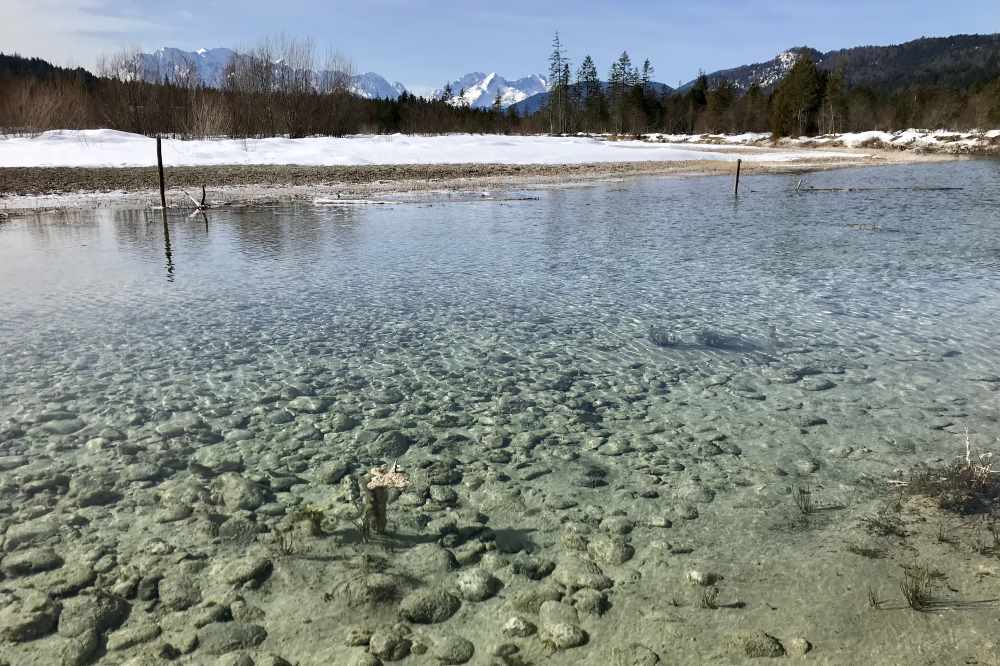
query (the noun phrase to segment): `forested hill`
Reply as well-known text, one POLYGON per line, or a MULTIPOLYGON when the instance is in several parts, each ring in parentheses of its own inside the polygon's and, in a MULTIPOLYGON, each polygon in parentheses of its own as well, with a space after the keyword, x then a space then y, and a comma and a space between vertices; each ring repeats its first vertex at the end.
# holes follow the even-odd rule
POLYGON ((11 55, 0 53, 0 78, 27 77, 53 81, 57 80, 76 81, 92 84, 96 82, 96 77, 88 71, 82 68, 70 69, 56 66, 40 58, 25 58, 15 54, 11 55))
MULTIPOLYGON (((963 88, 988 82, 1000 76, 1000 34, 983 35, 959 35, 936 38, 922 38, 897 45, 883 46, 862 46, 831 51, 824 53, 805 46, 792 48, 767 61, 714 72, 707 75, 710 85, 715 86, 725 80, 737 89, 746 91, 755 83, 765 90, 772 89, 801 57, 808 56, 821 71, 832 72, 841 71, 848 86, 864 86, 886 92, 890 92, 917 85, 930 85, 963 88)), ((696 82, 692 80, 678 90, 685 91, 696 82)))
POLYGON ((848 85, 860 85, 893 90, 915 85, 944 85, 962 88, 992 80, 1000 76, 1000 34, 984 35, 961 35, 939 38, 923 38, 893 46, 864 46, 828 52, 816 62, 820 69, 832 72, 841 69, 848 85))

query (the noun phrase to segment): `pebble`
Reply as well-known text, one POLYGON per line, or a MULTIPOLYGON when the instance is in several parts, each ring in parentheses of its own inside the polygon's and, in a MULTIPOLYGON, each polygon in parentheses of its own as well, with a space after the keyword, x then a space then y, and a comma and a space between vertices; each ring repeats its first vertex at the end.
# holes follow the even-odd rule
POLYGON ((543 625, 539 635, 543 641, 548 643, 558 650, 564 650, 584 645, 588 639, 588 635, 582 628, 577 625, 572 624, 556 623, 556 624, 543 625))
POLYGON ((63 559, 50 548, 39 548, 21 551, 3 558, 0 568, 7 577, 16 577, 34 574, 59 568, 63 565, 63 559))
POLYGON ((264 641, 267 636, 266 630, 260 625, 231 622, 216 622, 205 625, 198 632, 198 639, 199 649, 211 655, 220 655, 237 650, 243 650, 255 647, 264 641))
POLYGON ((500 581, 486 570, 479 568, 475 568, 464 571, 459 575, 457 584, 459 592, 462 598, 468 601, 483 601, 496 595, 501 586, 500 581))
POLYGON ((161 634, 161 630, 159 626, 151 622, 143 622, 119 630, 109 635, 107 641, 107 648, 110 652, 126 650, 132 647, 146 643, 156 638, 161 634))
POLYGON ((432 656, 443 664, 463 664, 469 661, 473 657, 475 650, 474 645, 468 640, 462 637, 454 635, 445 635, 434 642, 431 652, 432 656))
POLYGON ((600 564, 611 565, 620 565, 630 560, 634 555, 635 549, 620 537, 613 537, 605 535, 598 535, 589 542, 587 549, 594 561, 600 564))
POLYGON ((400 615, 408 621, 420 624, 430 624, 442 622, 449 618, 457 611, 461 604, 458 598, 443 590, 435 589, 426 589, 413 592, 403 598, 400 604, 400 615))
POLYGON ((742 656, 753 658, 772 658, 784 656, 785 650, 781 643, 774 637, 761 631, 750 631, 737 633, 729 637, 728 643, 742 656))
POLYGON ((410 654, 412 643, 409 636, 409 629, 403 625, 395 625, 388 627, 384 627, 377 630, 370 636, 369 645, 370 654, 385 661, 398 661, 404 659, 410 654))
POLYGON ((21 590, 13 593, 12 597, 0 611, 0 640, 15 642, 24 642, 40 638, 50 633, 56 628, 60 607, 45 593, 34 590, 21 590))
POLYGON ((95 593, 79 595, 66 600, 63 605, 59 618, 57 630, 60 635, 69 638, 81 636, 87 633, 101 634, 119 628, 128 616, 130 608, 126 601, 110 594, 95 593))
POLYGON ((537 629, 536 625, 525 619, 519 616, 512 616, 503 624, 502 631, 505 636, 511 637, 522 638, 530 636, 536 633, 537 629))
POLYGON ((787 641, 784 645, 785 650, 789 656, 803 656, 812 650, 812 644, 804 638, 798 637, 787 641))
POLYGON ((602 590, 610 588, 612 584, 611 580, 605 575, 599 566, 574 554, 563 554, 557 562, 553 575, 557 582, 573 590, 581 588, 592 588, 598 590, 602 590))

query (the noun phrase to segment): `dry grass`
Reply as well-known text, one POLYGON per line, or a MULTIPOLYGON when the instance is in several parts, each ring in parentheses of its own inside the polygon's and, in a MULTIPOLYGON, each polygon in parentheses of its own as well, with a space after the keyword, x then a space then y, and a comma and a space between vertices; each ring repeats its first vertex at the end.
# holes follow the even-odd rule
POLYGON ((909 494, 934 498, 942 509, 962 514, 990 513, 1000 497, 1000 471, 993 467, 992 452, 974 453, 970 437, 967 428, 964 434, 965 453, 963 459, 955 463, 938 468, 920 467, 912 473, 909 480, 901 484, 909 494))

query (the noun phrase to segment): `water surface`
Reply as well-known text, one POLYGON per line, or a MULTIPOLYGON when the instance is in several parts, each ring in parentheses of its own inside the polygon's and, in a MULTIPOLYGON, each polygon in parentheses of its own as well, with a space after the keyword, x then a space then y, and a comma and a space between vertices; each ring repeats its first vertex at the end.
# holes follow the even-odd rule
MULTIPOLYGON (((964 451, 959 435, 968 429, 979 447, 995 443, 999 368, 995 323, 1000 320, 1000 162, 964 161, 938 165, 833 171, 806 176, 806 186, 867 190, 796 193, 797 176, 745 177, 739 199, 720 178, 657 178, 534 192, 523 200, 406 201, 384 206, 289 205, 211 210, 205 218, 172 213, 166 226, 153 211, 114 209, 52 213, 0 224, 0 441, 7 478, 16 484, 48 474, 111 470, 119 498, 81 530, 120 543, 119 563, 144 542, 120 518, 153 514, 163 488, 201 475, 206 486, 227 469, 218 459, 236 451, 242 475, 265 488, 268 502, 250 512, 265 542, 283 518, 337 486, 314 475, 331 462, 356 472, 398 457, 419 481, 405 518, 463 507, 483 511, 494 529, 521 526, 533 515, 535 537, 500 548, 557 560, 565 554, 557 533, 562 522, 596 525, 618 512, 637 524, 631 540, 641 556, 627 565, 656 580, 647 550, 665 546, 638 527, 676 522, 672 536, 704 548, 695 555, 719 566, 728 545, 714 540, 721 525, 751 524, 783 506, 796 483, 823 489, 830 504, 846 505, 916 462, 951 460, 964 451), (447 482, 420 476, 442 461, 459 474, 447 482), (426 492, 454 484, 457 501, 426 492), (386 432, 403 433, 405 443, 387 444, 386 432), (136 464, 152 464, 149 474, 135 474, 136 464)), ((768 558, 761 543, 776 543, 769 526, 747 541, 740 559, 768 558)), ((164 527, 182 548, 198 542, 192 520, 164 527)), ((619 640, 595 624, 585 660, 619 640)), ((58 493, 38 496, 32 520, 69 501, 58 493)), ((627 623, 633 591, 616 588, 617 623, 627 623)), ((457 625, 480 649, 474 613, 457 625)), ((851 651, 865 640, 848 628, 838 639, 851 651)), ((14 523, 29 518, 10 506, 4 511, 14 523)), ((314 648, 297 642, 290 652, 305 657, 314 648)), ((267 626, 272 637, 284 636, 281 620, 267 626)), ((420 534, 426 520, 399 527, 420 534)), ((801 631, 823 634, 819 619, 801 631)))

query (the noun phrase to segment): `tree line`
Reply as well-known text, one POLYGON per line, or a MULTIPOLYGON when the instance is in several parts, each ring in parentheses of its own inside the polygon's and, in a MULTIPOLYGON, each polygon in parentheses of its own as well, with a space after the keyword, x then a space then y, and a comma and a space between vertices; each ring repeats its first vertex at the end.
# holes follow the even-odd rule
POLYGON ((97 76, 83 70, 58 68, 42 60, 0 55, 0 133, 29 133, 55 129, 108 128, 149 135, 253 137, 406 133, 610 133, 630 135, 656 131, 672 134, 770 132, 777 136, 853 131, 905 129, 909 127, 963 129, 1000 127, 1000 78, 985 82, 917 84, 891 89, 865 85, 848 85, 842 72, 820 71, 807 55, 801 57, 773 90, 754 85, 743 91, 727 80, 712 81, 703 74, 683 90, 675 91, 654 82, 655 70, 648 58, 639 65, 624 51, 602 77, 594 60, 588 55, 574 69, 557 34, 549 60, 549 94, 542 111, 521 118, 513 109, 502 110, 499 98, 486 110, 405 94, 394 100, 362 98, 350 89, 353 68, 345 58, 329 57, 321 64, 311 43, 292 40, 238 52, 225 70, 221 88, 206 87, 199 81, 194 67, 150 77, 140 53, 127 50, 102 60, 97 76))
POLYGON ((557 33, 549 60, 550 93, 542 115, 550 133, 578 132, 632 134, 659 132, 678 134, 771 132, 777 137, 874 130, 890 131, 912 127, 962 129, 1000 127, 1000 70, 992 81, 922 84, 889 89, 863 85, 849 86, 842 71, 821 71, 807 54, 800 57, 774 89, 765 89, 756 83, 743 91, 726 79, 711 81, 704 73, 683 90, 666 90, 653 82, 654 69, 649 59, 637 68, 626 51, 611 66, 605 81, 598 80, 597 67, 589 54, 583 59, 572 81, 570 64, 557 33))
POLYGON ((517 116, 494 109, 457 108, 439 100, 426 100, 405 92, 396 100, 363 98, 350 90, 352 67, 344 58, 332 57, 319 68, 311 42, 292 40, 278 43, 266 42, 256 48, 238 52, 225 69, 221 88, 207 87, 199 80, 194 64, 169 73, 150 73, 140 52, 126 50, 100 60, 97 77, 82 70, 61 69, 39 60, 0 54, 0 133, 34 133, 47 130, 108 128, 147 135, 248 138, 276 136, 301 137, 315 135, 340 136, 364 133, 504 133, 518 130, 521 122, 517 116))

